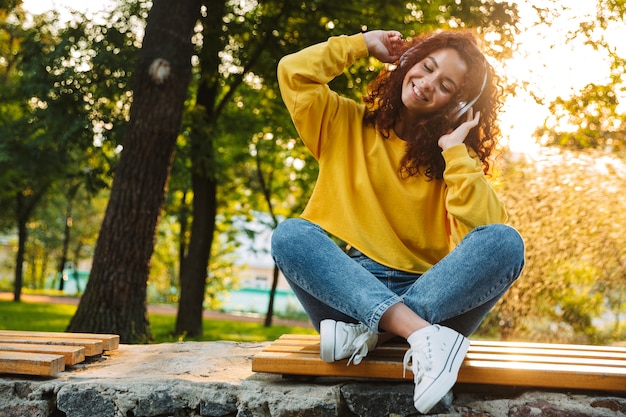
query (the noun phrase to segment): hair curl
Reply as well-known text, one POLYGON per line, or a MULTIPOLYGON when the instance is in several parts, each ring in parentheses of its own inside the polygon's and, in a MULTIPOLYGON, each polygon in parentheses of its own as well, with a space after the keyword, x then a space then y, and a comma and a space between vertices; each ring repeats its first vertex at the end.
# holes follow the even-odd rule
POLYGON ((460 87, 450 101, 439 111, 418 120, 411 121, 411 137, 402 138, 407 141, 407 152, 399 169, 400 174, 404 176, 416 176, 422 173, 431 179, 439 179, 443 177, 445 163, 438 143, 438 139, 466 119, 464 114, 457 122, 450 117, 461 102, 469 102, 479 94, 486 72, 487 78, 483 92, 473 106, 474 112, 481 112, 479 125, 471 130, 464 142, 473 150, 481 161, 485 174, 489 171, 490 166, 489 157, 497 145, 500 131, 497 121, 497 114, 501 106, 502 89, 499 83, 499 79, 478 48, 472 34, 467 32, 441 32, 429 36, 416 38, 406 44, 405 51, 400 60, 393 66, 384 68, 369 86, 364 101, 368 108, 365 117, 365 122, 374 126, 387 138, 400 117, 403 106, 400 93, 405 76, 411 68, 437 50, 448 48, 455 49, 469 68, 460 87))

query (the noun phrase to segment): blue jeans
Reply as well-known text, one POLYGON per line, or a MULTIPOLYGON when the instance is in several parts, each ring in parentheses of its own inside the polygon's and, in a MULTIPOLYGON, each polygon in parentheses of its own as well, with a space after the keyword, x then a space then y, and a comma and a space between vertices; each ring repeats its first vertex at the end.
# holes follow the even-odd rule
POLYGON ((508 225, 496 224, 478 227, 469 233, 456 248, 424 274, 418 274, 401 271, 382 265, 356 251, 349 256, 333 241, 321 227, 304 219, 295 218, 282 221, 272 235, 272 256, 289 283, 318 332, 321 320, 329 318, 349 323, 361 322, 377 333, 380 319, 390 306, 402 302, 425 320, 452 328, 467 337, 474 332, 489 311, 505 293, 520 274, 524 264, 524 243, 518 232, 508 225))

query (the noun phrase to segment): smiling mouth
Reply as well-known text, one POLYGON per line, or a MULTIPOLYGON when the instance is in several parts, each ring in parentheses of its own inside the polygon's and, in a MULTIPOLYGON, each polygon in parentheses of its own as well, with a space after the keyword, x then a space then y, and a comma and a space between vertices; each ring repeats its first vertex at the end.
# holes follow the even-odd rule
POLYGON ((428 99, 426 97, 418 87, 417 85, 413 84, 413 91, 417 96, 419 98, 424 101, 428 101, 428 99))

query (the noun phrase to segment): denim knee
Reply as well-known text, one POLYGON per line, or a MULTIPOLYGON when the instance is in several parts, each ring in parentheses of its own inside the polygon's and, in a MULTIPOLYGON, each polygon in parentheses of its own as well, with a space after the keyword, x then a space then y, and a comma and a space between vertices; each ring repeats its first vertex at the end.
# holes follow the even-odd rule
POLYGON ((280 222, 273 232, 271 238, 270 247, 272 256, 274 257, 278 254, 283 252, 283 248, 288 247, 292 239, 292 233, 290 233, 290 229, 291 229, 289 224, 291 219, 287 219, 281 222, 280 222))
POLYGON ((489 232, 490 236, 488 240, 492 243, 491 253, 498 256, 498 259, 505 260, 512 266, 517 266, 521 270, 525 262, 525 244, 521 235, 516 229, 508 225, 502 224, 493 224, 485 227, 485 230, 489 232))
POLYGON ((294 246, 305 240, 307 236, 310 232, 307 232, 307 226, 312 224, 305 220, 297 218, 289 218, 279 223, 279 224, 273 232, 271 239, 271 253, 274 258, 278 255, 291 251, 294 246))

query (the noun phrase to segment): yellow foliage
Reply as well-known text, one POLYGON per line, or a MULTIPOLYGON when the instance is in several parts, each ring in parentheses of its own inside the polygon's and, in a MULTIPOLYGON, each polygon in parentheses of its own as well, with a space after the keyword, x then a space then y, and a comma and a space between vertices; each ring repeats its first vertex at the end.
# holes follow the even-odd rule
POLYGON ((531 340, 569 342, 598 342, 599 338, 619 337, 619 315, 626 312, 626 252, 626 164, 615 156, 598 152, 573 152, 552 150, 535 157, 507 162, 504 171, 496 186, 509 211, 510 224, 518 229, 526 242, 526 266, 521 276, 494 311, 502 338, 531 340), (602 329, 597 324, 603 313, 607 328, 602 329), (606 317, 616 317, 614 321, 606 322, 606 317))

